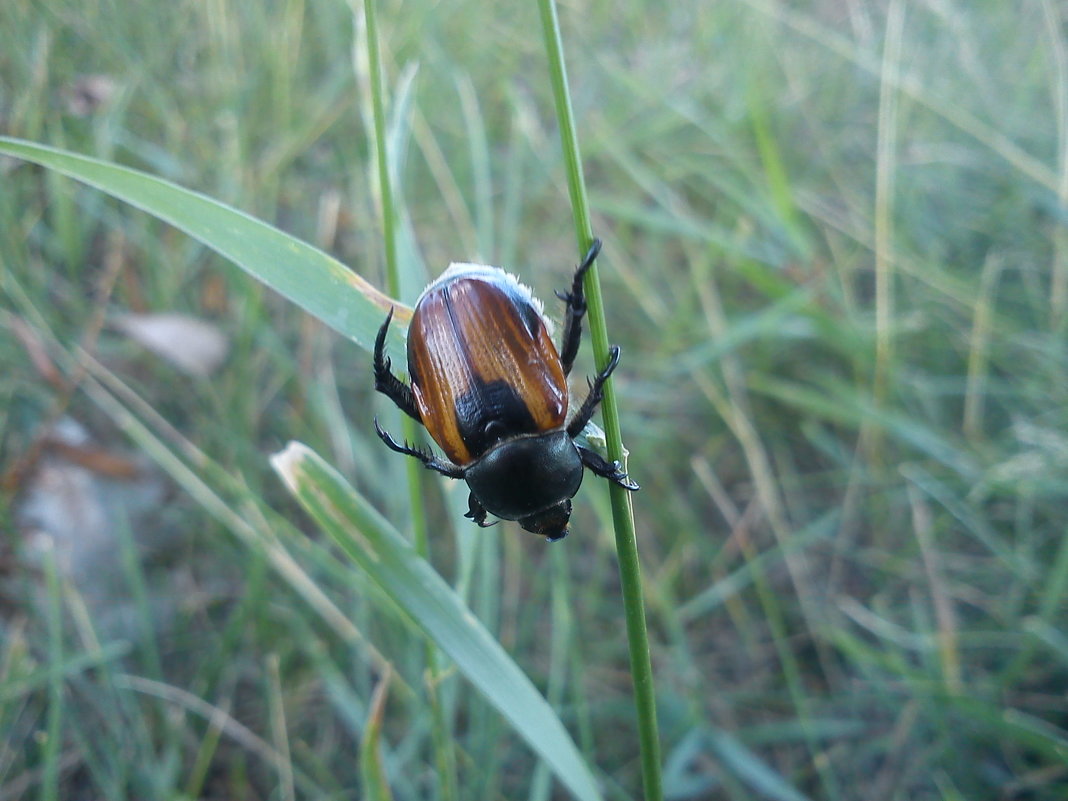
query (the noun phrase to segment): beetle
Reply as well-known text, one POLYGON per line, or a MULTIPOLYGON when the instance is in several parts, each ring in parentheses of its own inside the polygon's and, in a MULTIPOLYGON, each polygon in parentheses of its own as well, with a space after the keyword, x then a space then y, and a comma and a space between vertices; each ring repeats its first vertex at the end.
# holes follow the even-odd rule
POLYGON ((467 518, 485 528, 487 515, 518 522, 524 529, 555 541, 567 536, 572 503, 586 469, 626 489, 638 490, 620 465, 575 442, 603 398, 603 386, 619 363, 619 347, 611 346, 607 363, 589 383, 589 394, 568 421, 568 377, 579 348, 586 303, 582 281, 601 249, 596 238, 574 274, 570 292, 556 292, 567 308, 559 352, 554 344, 539 300, 513 276, 496 267, 456 263, 425 289, 417 302, 408 331, 407 362, 410 386, 394 375, 383 348, 394 311, 389 312, 376 337, 373 361, 375 389, 390 398, 402 411, 423 425, 448 458, 397 441, 374 420, 376 433, 391 450, 416 458, 427 468, 448 477, 465 480, 470 491, 467 518))

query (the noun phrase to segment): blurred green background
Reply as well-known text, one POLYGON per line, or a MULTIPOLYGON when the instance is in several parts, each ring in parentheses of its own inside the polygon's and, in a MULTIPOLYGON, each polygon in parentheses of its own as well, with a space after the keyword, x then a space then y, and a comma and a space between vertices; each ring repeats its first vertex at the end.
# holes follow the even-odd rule
MULTIPOLYGON (((615 379, 630 462, 658 694, 667 797, 675 799, 1052 799, 1068 797, 1068 538, 1068 227, 1068 10, 1055 0, 727 0, 665 4, 592 0, 559 8, 601 263, 611 339, 624 351, 615 379)), ((384 764, 396 799, 439 798, 420 641, 399 616, 382 615, 371 586, 310 545, 285 572, 212 506, 211 490, 234 518, 258 524, 261 500, 319 538, 268 467, 268 456, 295 438, 322 452, 405 531, 404 465, 375 439, 370 418, 387 407, 372 391, 369 357, 176 231, 89 188, 0 157, 0 467, 3 471, 0 630, 0 800, 49 796, 72 799, 361 798, 358 754, 382 657, 396 670, 382 725, 384 764), (145 453, 122 435, 117 411, 97 401, 62 359, 78 345, 94 354, 151 430, 197 465, 195 449, 223 468, 227 482, 204 466, 205 492, 179 490, 174 465, 145 453)), ((140 168, 229 203, 325 249, 381 288, 383 258, 367 120, 366 72, 351 9, 342 2, 185 0, 168 3, 8 0, 0 4, 0 131, 140 168)), ((547 300, 567 283, 577 256, 542 41, 534 5, 406 0, 379 5, 409 303, 452 260, 508 265, 547 300)), ((590 478, 578 497, 571 538, 551 547, 507 523, 482 532, 443 509, 444 481, 427 480, 433 561, 554 704, 613 800, 639 798, 637 744, 606 489, 590 478)), ((465 799, 563 798, 518 738, 454 673, 443 679, 465 799)), ((587 338, 575 375, 593 369, 587 338)))

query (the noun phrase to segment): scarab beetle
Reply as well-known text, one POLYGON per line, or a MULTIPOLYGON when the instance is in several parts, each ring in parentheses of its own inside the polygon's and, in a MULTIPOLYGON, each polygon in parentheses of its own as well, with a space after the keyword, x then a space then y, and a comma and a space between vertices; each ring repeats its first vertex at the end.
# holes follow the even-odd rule
POLYGON ((466 480, 470 491, 468 518, 485 528, 487 514, 518 522, 525 529, 555 541, 567 535, 572 503, 586 468, 628 490, 638 490, 617 462, 610 462, 574 441, 590 420, 602 398, 603 385, 619 363, 619 348, 612 345, 608 362, 589 384, 590 393, 568 421, 569 396, 567 380, 580 344, 582 319, 587 311, 582 279, 600 251, 600 240, 595 240, 574 275, 570 292, 556 294, 566 305, 566 318, 559 353, 552 341, 540 302, 515 277, 496 267, 456 263, 426 288, 418 300, 408 331, 407 358, 410 387, 392 373, 390 359, 383 355, 392 309, 377 334, 374 352, 375 388, 422 425, 447 456, 445 460, 406 443, 400 444, 375 421, 376 433, 391 450, 417 458, 424 466, 450 478, 466 480))

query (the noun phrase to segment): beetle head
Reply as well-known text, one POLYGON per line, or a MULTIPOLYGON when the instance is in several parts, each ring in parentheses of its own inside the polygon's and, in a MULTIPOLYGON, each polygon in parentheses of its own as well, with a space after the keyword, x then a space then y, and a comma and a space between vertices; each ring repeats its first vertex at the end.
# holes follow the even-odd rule
POLYGON ((562 539, 568 535, 569 531, 568 524, 572 509, 572 502, 568 499, 545 510, 523 518, 518 521, 525 530, 545 537, 552 542, 562 539))
POLYGON ((583 465, 578 451, 564 430, 533 436, 524 436, 501 442, 465 469, 465 478, 475 498, 492 514, 502 519, 517 520, 527 530, 554 539, 565 537, 571 510, 570 498, 578 491, 583 475, 583 465))

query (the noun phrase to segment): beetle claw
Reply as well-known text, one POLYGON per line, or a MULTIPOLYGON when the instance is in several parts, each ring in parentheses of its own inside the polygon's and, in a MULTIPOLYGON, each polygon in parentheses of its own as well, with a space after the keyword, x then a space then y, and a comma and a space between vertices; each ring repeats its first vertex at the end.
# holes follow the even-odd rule
POLYGON ((635 491, 639 489, 639 485, 629 478, 619 461, 609 462, 592 450, 580 446, 579 451, 584 465, 597 475, 606 479, 630 491, 635 491))
POLYGON ((394 311, 391 306, 390 312, 380 328, 375 339, 373 358, 374 386, 376 390, 384 394, 392 400, 396 406, 418 422, 423 423, 420 413, 416 407, 411 387, 403 382, 392 373, 392 361, 385 353, 385 340, 394 311))
POLYGON ((628 474, 618 467, 618 463, 615 463, 617 467, 610 475, 606 476, 609 480, 621 487, 629 491, 636 491, 641 488, 636 482, 628 478, 628 474))
POLYGON ((587 310, 587 304, 584 297, 573 293, 556 290, 554 294, 567 305, 571 309, 575 312, 581 315, 587 310))
POLYGON ((628 478, 628 473, 623 470, 622 464, 618 461, 612 461, 611 466, 612 470, 610 474, 605 477, 625 489, 632 491, 636 491, 640 488, 638 484, 628 478))
POLYGON ((481 528, 487 528, 495 525, 500 521, 495 521, 491 523, 486 523, 487 512, 483 505, 477 500, 473 493, 469 495, 469 510, 463 516, 468 519, 470 519, 481 528))

